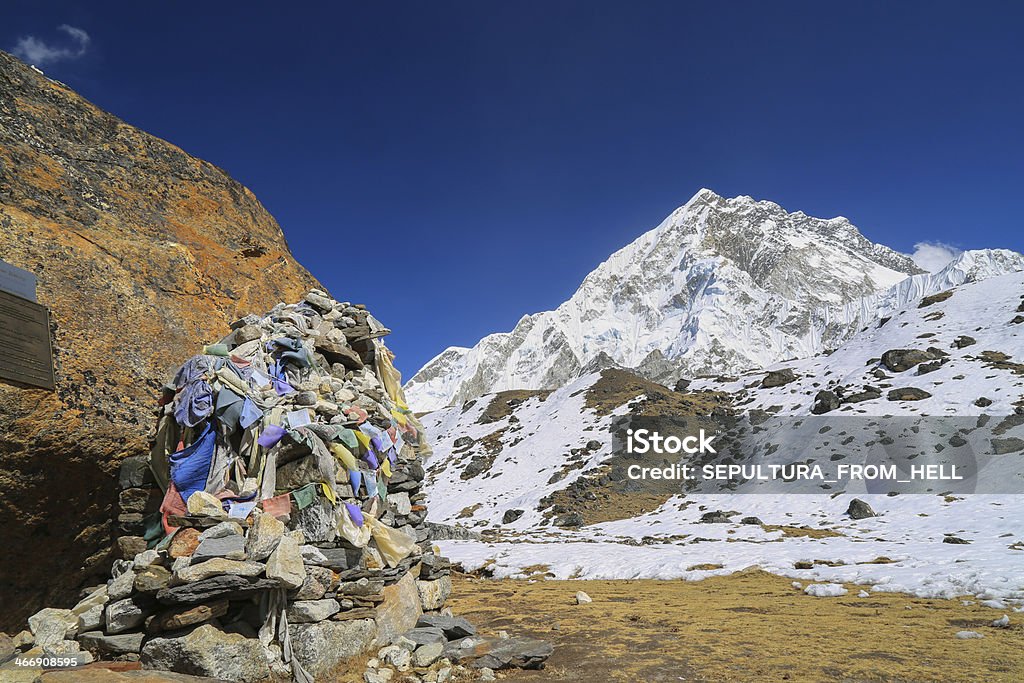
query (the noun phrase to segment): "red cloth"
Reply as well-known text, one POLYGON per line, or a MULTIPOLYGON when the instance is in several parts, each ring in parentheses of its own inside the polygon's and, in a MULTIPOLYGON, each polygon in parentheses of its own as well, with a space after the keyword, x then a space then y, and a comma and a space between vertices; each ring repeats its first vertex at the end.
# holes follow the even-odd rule
POLYGON ((290 517, 291 509, 291 497, 288 493, 262 501, 262 507, 264 512, 280 519, 290 517))
POLYGON ((169 481, 167 491, 159 509, 162 514, 162 524, 166 534, 172 533, 177 527, 171 526, 168 522, 168 515, 175 515, 183 516, 187 514, 187 508, 185 503, 174 485, 173 481, 169 481))

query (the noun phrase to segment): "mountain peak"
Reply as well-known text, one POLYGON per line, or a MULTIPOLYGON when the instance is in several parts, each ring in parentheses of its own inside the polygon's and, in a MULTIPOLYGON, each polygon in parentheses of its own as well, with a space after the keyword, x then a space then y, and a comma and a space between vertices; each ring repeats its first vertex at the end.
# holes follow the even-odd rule
POLYGON ((880 306, 891 306, 948 285, 1024 268, 1013 253, 962 254, 945 276, 927 275, 906 255, 870 241, 845 217, 822 219, 747 196, 725 198, 704 187, 657 226, 614 253, 586 277, 571 298, 554 310, 523 317, 511 332, 489 334, 470 350, 448 350, 426 365, 406 384, 406 394, 415 410, 431 410, 496 391, 516 389, 551 389, 563 386, 588 368, 613 365, 636 370, 657 381, 669 381, 678 376, 717 375, 764 367, 781 360, 811 356, 841 343, 876 316, 880 306))

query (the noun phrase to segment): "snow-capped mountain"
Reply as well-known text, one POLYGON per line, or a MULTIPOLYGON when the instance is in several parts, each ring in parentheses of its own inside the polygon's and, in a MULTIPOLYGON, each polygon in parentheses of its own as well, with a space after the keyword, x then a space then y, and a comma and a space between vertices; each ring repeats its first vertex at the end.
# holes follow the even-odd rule
POLYGON ((767 366, 781 360, 807 357, 835 347, 874 320, 910 300, 955 285, 1024 268, 1024 256, 1008 251, 966 252, 937 274, 924 273, 905 255, 867 240, 846 218, 819 219, 800 212, 789 213, 776 204, 743 196, 728 200, 705 188, 653 229, 617 252, 588 275, 574 295, 555 310, 524 316, 511 332, 488 335, 472 348, 450 347, 425 365, 404 387, 413 409, 427 411, 462 402, 485 393, 513 389, 555 389, 588 371, 620 365, 662 382, 681 376, 721 375, 767 366))
MULTIPOLYGON (((502 392, 429 413, 423 420, 435 453, 426 463, 426 488, 432 521, 464 526, 483 534, 482 539, 441 541, 443 552, 469 570, 483 567, 494 576, 524 576, 542 566, 556 578, 651 578, 692 580, 756 567, 804 581, 837 581, 863 585, 865 591, 949 597, 972 594, 997 606, 1024 604, 1024 565, 1018 556, 1024 546, 1015 497, 1006 487, 1019 491, 1024 465, 1024 273, 1018 272, 960 285, 926 297, 915 296, 826 355, 788 361, 726 380, 702 377, 681 393, 623 371, 606 371, 577 378, 553 392, 530 391, 502 392), (627 462, 612 441, 613 421, 624 414, 712 415, 723 408, 761 417, 809 416, 825 391, 835 400, 824 416, 841 436, 859 418, 872 429, 889 417, 914 421, 921 416, 952 417, 971 422, 963 438, 985 425, 1003 443, 993 471, 1007 482, 978 489, 979 493, 950 495, 951 482, 935 481, 930 492, 894 495, 865 492, 854 483, 843 492, 739 496, 727 485, 708 494, 633 485, 621 472, 627 462), (857 520, 845 513, 855 495, 869 504, 877 515, 857 520), (893 358, 892 351, 920 353, 913 366, 893 358)), ((922 288, 954 278, 980 275, 978 258, 968 255, 953 271, 917 278, 906 288, 922 288)), ((941 450, 921 441, 921 462, 948 458, 958 434, 941 450)), ((845 458, 848 441, 815 455, 822 464, 845 458)))

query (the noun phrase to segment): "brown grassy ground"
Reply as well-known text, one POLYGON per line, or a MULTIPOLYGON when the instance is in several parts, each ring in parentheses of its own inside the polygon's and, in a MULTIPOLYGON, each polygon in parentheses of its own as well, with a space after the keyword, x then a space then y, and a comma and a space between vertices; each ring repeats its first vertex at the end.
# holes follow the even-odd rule
POLYGON ((791 580, 755 571, 697 581, 524 581, 457 578, 449 606, 488 633, 504 629, 514 635, 529 635, 550 640, 557 648, 544 671, 508 673, 509 681, 626 681, 633 682, 686 681, 1024 681, 1024 632, 1021 615, 1011 615, 1011 629, 996 629, 987 625, 1001 613, 978 605, 964 606, 960 600, 928 600, 893 594, 874 594, 867 598, 856 598, 859 587, 847 584, 850 594, 836 598, 809 597, 792 587, 791 580), (980 631, 985 637, 979 640, 957 640, 953 634, 964 629, 980 631), (593 598, 593 604, 575 605, 574 594, 583 589, 593 598))

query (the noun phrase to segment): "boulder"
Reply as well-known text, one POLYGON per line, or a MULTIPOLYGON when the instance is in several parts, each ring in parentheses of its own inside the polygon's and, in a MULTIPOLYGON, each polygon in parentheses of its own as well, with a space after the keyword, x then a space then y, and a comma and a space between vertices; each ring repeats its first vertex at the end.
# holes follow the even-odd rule
POLYGON ((146 614, 141 605, 130 598, 109 603, 105 608, 105 632, 109 634, 116 634, 133 629, 143 624, 146 614))
MULTIPOLYGON (((192 556, 192 563, 198 563, 209 559, 218 557, 233 560, 246 560, 245 540, 241 535, 229 535, 202 539, 192 556)), ((219 524, 214 529, 220 528, 219 524)))
POLYGON ((403 633, 417 626, 417 620, 421 618, 422 612, 421 604, 415 579, 412 574, 407 572, 399 581, 383 589, 383 602, 377 607, 376 616, 377 637, 380 645, 388 644, 403 633))
POLYGON ((141 652, 144 633, 129 633, 114 635, 107 635, 100 631, 90 631, 79 635, 77 639, 82 647, 91 651, 107 655, 118 655, 141 652))
POLYGON ((553 646, 545 641, 521 637, 499 638, 488 638, 468 637, 449 644, 444 651, 445 656, 452 660, 477 669, 487 668, 497 670, 512 668, 533 669, 540 669, 553 652, 553 646))
POLYGON ((149 640, 142 649, 140 660, 144 668, 165 670, 188 674, 210 677, 243 683, 260 683, 271 677, 268 663, 259 640, 234 633, 226 633, 209 624, 203 624, 185 633, 158 637, 149 640))
POLYGON ((418 668, 425 668, 431 665, 441 657, 444 649, 444 644, 439 642, 425 644, 417 647, 413 654, 413 665, 418 668))
POLYGON ((190 557, 199 545, 201 532, 197 529, 191 528, 181 528, 176 531, 171 541, 168 551, 169 556, 173 558, 186 557, 190 557))
POLYGON ((772 388, 782 386, 798 379, 791 369, 786 368, 780 370, 768 372, 762 380, 760 384, 760 388, 772 388))
POLYGON ((369 651, 373 648, 377 633, 375 622, 369 619, 346 621, 326 621, 308 624, 295 624, 291 630, 293 654, 306 671, 318 680, 324 679, 326 675, 348 659, 369 651))
POLYGON ((447 575, 434 580, 417 580, 417 588, 419 595, 421 606, 424 611, 438 610, 442 607, 450 595, 452 590, 451 576, 447 575))
POLYGON ((277 547, 285 531, 285 524, 272 515, 266 514, 261 514, 256 516, 252 526, 249 530, 245 540, 245 552, 249 559, 256 561, 262 561, 269 557, 277 547))
POLYGON ((341 610, 338 600, 328 598, 316 600, 301 600, 293 602, 288 606, 287 615, 289 623, 312 623, 326 620, 341 610))
POLYGON ((334 582, 334 572, 328 568, 317 566, 306 566, 306 576, 302 585, 292 597, 296 600, 317 600, 321 598, 331 589, 334 582))
POLYGON ((477 630, 463 617, 457 617, 438 614, 424 614, 416 621, 416 626, 420 628, 424 627, 439 628, 448 640, 455 640, 475 635, 477 630))
POLYGON ((520 509, 509 509, 504 512, 502 519, 502 524, 510 524, 516 521, 524 514, 524 510, 520 509))
POLYGON ((435 627, 416 627, 403 634, 403 638, 407 639, 418 646, 430 643, 439 643, 444 644, 448 642, 443 630, 435 627))
POLYGON ((134 589, 139 592, 148 594, 155 593, 169 585, 171 578, 171 572, 163 567, 155 565, 144 568, 135 574, 134 585, 134 589))
POLYGON ((291 534, 281 537, 276 549, 269 556, 266 566, 266 575, 268 579, 276 580, 280 585, 289 588, 297 588, 302 587, 306 574, 299 543, 291 534))
POLYGON ((229 575, 244 577, 254 577, 263 573, 265 568, 263 564, 257 562, 230 560, 222 558, 214 558, 198 564, 191 564, 185 568, 173 572, 173 580, 176 584, 196 582, 216 576, 229 575))
POLYGON ((930 393, 922 389, 914 387, 905 387, 890 390, 887 395, 888 401, 914 401, 926 399, 932 396, 930 393))
POLYGON ((881 358, 881 363, 888 369, 893 372, 903 372, 921 363, 936 360, 936 356, 930 352, 914 349, 893 349, 884 352, 881 358))
POLYGON ((850 501, 846 514, 851 518, 856 520, 868 518, 877 516, 868 503, 860 499, 855 498, 850 501))
POLYGON ((45 608, 28 618, 29 628, 34 638, 35 645, 44 648, 53 645, 73 636, 77 632, 78 616, 72 610, 52 608, 45 608))
POLYGON ((840 400, 835 392, 828 390, 821 390, 815 395, 814 403, 811 409, 812 414, 818 415, 827 413, 840 407, 840 400))

